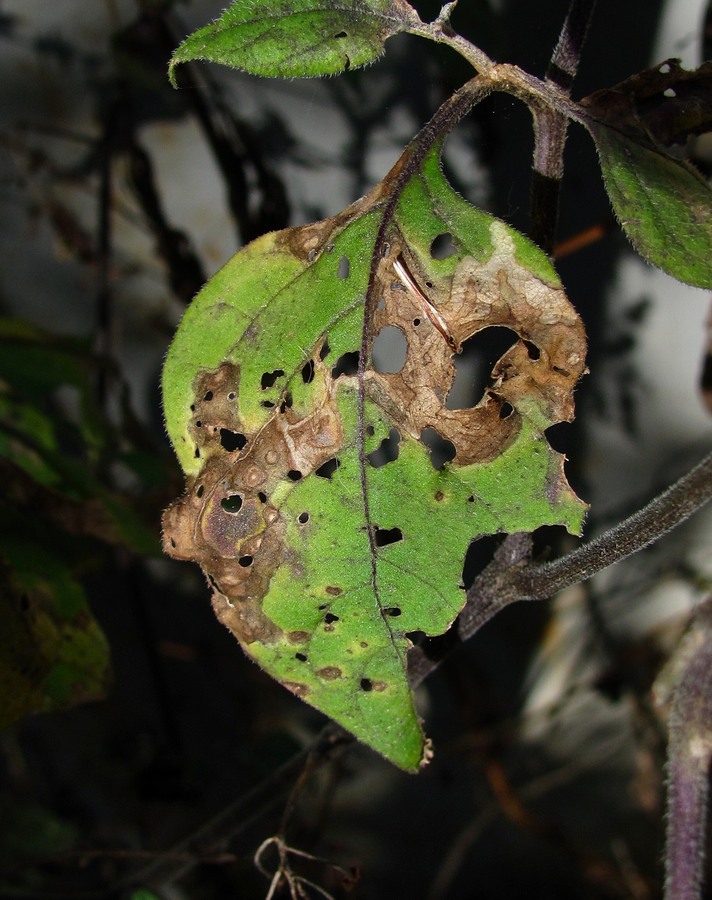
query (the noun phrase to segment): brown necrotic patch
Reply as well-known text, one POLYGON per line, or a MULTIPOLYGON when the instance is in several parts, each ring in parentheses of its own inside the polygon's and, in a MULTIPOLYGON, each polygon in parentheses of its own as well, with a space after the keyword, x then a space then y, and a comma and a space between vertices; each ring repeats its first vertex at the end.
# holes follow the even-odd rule
POLYGON ((342 670, 335 666, 326 666, 316 670, 316 674, 320 677, 326 680, 335 680, 342 677, 342 670))
MULTIPOLYGON (((330 374, 316 353, 313 382, 313 407, 306 416, 287 406, 282 412, 276 409, 258 433, 250 436, 239 421, 239 368, 226 362, 217 371, 200 375, 194 383, 193 432, 202 452, 203 466, 197 478, 188 479, 186 493, 165 512, 163 521, 165 549, 171 556, 198 561, 214 586, 214 607, 219 619, 245 644, 257 641, 268 643, 277 640, 281 632, 262 611, 262 599, 268 591, 271 577, 288 556, 285 546, 286 522, 270 499, 277 485, 298 471, 304 478, 334 460, 344 441, 330 374)), ((295 572, 299 570, 298 556, 293 549, 291 563, 295 572)), ((292 632, 302 644, 309 638, 304 632, 292 632)))
MULTIPOLYGON (((427 275, 428 259, 421 261, 397 240, 392 243, 389 256, 381 260, 377 277, 382 300, 374 314, 373 333, 379 334, 389 327, 400 328, 408 345, 400 371, 367 371, 367 388, 370 398, 384 410, 399 430, 419 440, 427 429, 435 430, 454 452, 452 466, 494 460, 514 441, 521 428, 520 405, 533 406, 551 423, 570 420, 573 414, 573 388, 585 369, 585 336, 581 322, 559 286, 545 282, 517 262, 514 241, 504 227, 495 222, 491 227, 494 251, 485 263, 468 256, 459 260, 451 277, 427 275), (485 343, 482 381, 470 386, 469 396, 459 400, 467 391, 453 390, 463 347, 477 349, 485 343), (468 342, 482 332, 488 332, 487 337, 468 342)), ((438 236, 434 235, 434 256, 439 257, 438 236)))

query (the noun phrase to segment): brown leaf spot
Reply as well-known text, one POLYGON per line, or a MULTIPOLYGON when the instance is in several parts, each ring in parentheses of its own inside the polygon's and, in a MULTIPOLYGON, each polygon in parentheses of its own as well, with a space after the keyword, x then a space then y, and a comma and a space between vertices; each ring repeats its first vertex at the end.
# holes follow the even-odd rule
MULTIPOLYGON (((199 562, 215 589, 213 604, 218 617, 243 643, 278 641, 281 631, 263 614, 261 604, 272 577, 285 558, 284 542, 286 525, 278 509, 269 500, 276 486, 291 472, 299 471, 304 478, 334 458, 344 439, 334 395, 333 379, 315 352, 313 408, 306 416, 288 407, 282 413, 275 408, 266 424, 254 435, 247 434, 239 418, 239 368, 231 363, 223 363, 216 371, 200 374, 195 381, 193 436, 200 448, 204 466, 196 479, 188 479, 184 496, 172 504, 163 516, 164 546, 170 556, 199 562), (224 431, 246 435, 245 443, 239 454, 224 446, 224 431)), ((298 558, 291 561, 295 571, 299 570, 298 558)), ((303 643, 305 632, 294 632, 303 643)))
POLYGON ((342 670, 335 666, 326 666, 317 670, 316 674, 322 678, 328 680, 335 680, 342 677, 342 670))
POLYGON ((287 633, 286 637, 291 643, 298 644, 303 644, 309 641, 310 636, 309 632, 303 631, 293 631, 287 633))
POLYGON ((326 593, 333 596, 338 596, 343 592, 341 588, 337 586, 333 585, 328 585, 325 589, 326 593))

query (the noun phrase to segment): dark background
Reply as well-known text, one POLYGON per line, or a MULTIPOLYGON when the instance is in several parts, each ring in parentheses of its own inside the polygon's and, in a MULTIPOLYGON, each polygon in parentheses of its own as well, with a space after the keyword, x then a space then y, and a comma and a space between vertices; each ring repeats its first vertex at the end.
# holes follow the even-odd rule
MULTIPOLYGON (((185 304, 228 255, 262 232, 332 213, 383 177, 404 143, 471 72, 451 52, 412 38, 394 38, 380 64, 337 80, 275 83, 209 67, 185 67, 180 92, 170 89, 165 73, 169 54, 186 32, 218 15, 220 4, 106 2, 104 35, 84 28, 80 4, 67 4, 65 28, 43 23, 42 4, 0 3, 2 62, 0 346, 2 506, 0 554, 4 634, 0 689, 7 719, 19 719, 1 737, 0 895, 63 897, 174 897, 265 897, 269 884, 251 862, 257 847, 277 831, 300 766, 281 779, 276 773, 316 737, 325 720, 259 671, 214 618, 198 568, 161 557, 160 511, 182 491, 182 479, 162 429, 158 384, 162 356, 185 304), (319 127, 307 147, 290 109, 309 109, 319 127), (70 685, 58 690, 57 660, 74 641, 70 685), (91 631, 94 616, 107 642, 91 631)), ((708 529, 695 520, 653 552, 547 605, 507 609, 431 678, 419 696, 436 759, 419 777, 407 776, 354 743, 318 763, 305 780, 286 821, 286 840, 324 862, 293 859, 295 871, 340 897, 348 891, 334 865, 360 870, 351 896, 367 898, 649 898, 661 894, 663 722, 651 704, 650 687, 696 599, 710 585, 708 529)), ((578 390, 578 420, 550 437, 571 458, 566 472, 578 493, 592 503, 591 532, 636 507, 700 457, 711 428, 695 391, 705 345, 706 296, 680 289, 635 261, 612 221, 590 140, 575 128, 568 144, 559 236, 566 238, 601 223, 610 234, 560 261, 560 273, 590 335, 590 375, 578 390), (675 374, 675 409, 653 376, 661 367, 675 374), (648 367, 648 343, 668 349, 648 367), (684 360, 676 355, 678 330, 689 341, 684 360)), ((446 159, 452 180, 467 196, 526 232, 531 134, 526 108, 502 95, 484 102, 453 134, 446 159)), ((452 25, 496 58, 543 75, 568 5, 562 1, 461 2, 452 25)), ((577 98, 649 66, 664 3, 600 0, 576 85, 577 98)), ((680 50, 696 64, 703 17, 680 50)), ((423 20, 437 16, 437 3, 417 3, 423 20)), ((541 543, 561 545, 561 535, 545 535, 541 543)))

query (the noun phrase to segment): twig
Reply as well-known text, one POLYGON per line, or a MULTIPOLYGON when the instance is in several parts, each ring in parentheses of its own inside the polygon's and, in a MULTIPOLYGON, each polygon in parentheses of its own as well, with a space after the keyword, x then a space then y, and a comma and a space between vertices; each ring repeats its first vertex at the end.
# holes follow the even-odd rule
POLYGON ((665 900, 698 900, 702 895, 710 764, 712 760, 712 604, 709 598, 699 609, 671 665, 674 684, 669 722, 668 792, 665 900))
POLYGON ((501 544, 491 562, 475 580, 467 595, 467 602, 457 622, 457 641, 450 641, 443 654, 437 641, 426 642, 409 653, 409 677, 413 687, 421 683, 453 649, 453 645, 467 640, 497 613, 513 602, 546 599, 565 588, 586 580, 602 570, 653 543, 677 525, 683 522, 712 498, 712 453, 650 503, 605 533, 557 560, 543 565, 530 564, 531 538, 525 534, 509 535, 501 544))
MULTIPOLYGON (((531 237, 546 253, 552 254, 557 228, 560 191, 563 174, 563 154, 568 128, 568 117, 560 112, 551 108, 539 110, 533 108, 534 126, 534 148, 532 182, 530 202, 531 237)), ((597 0, 572 0, 546 74, 545 83, 568 97, 579 65, 582 48, 595 5, 597 0)))

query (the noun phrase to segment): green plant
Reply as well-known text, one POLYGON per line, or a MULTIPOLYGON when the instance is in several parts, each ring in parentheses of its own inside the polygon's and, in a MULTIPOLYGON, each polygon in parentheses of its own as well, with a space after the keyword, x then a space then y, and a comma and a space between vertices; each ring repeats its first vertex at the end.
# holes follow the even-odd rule
MULTIPOLYGON (((584 127, 595 143, 611 204, 630 242, 643 257, 685 283, 712 288, 712 194, 701 176, 667 150, 708 126, 709 65, 688 73, 671 60, 575 103, 570 92, 594 3, 573 0, 546 78, 536 78, 514 66, 496 63, 452 28, 453 2, 429 25, 403 0, 329 4, 308 0, 237 1, 214 23, 193 34, 177 50, 170 66, 199 59, 225 63, 255 74, 286 77, 336 74, 375 61, 388 38, 402 31, 448 45, 478 72, 444 103, 379 185, 343 212, 322 222, 267 235, 249 245, 209 282, 187 311, 165 363, 163 389, 167 427, 187 479, 186 493, 163 517, 167 553, 199 562, 213 585, 213 607, 250 655, 283 684, 400 766, 415 772, 431 753, 413 705, 411 689, 433 668, 426 639, 445 633, 457 618, 457 634, 464 640, 508 602, 547 597, 650 543, 712 496, 712 458, 708 458, 663 496, 613 531, 546 566, 533 563, 527 534, 546 523, 580 533, 584 509, 563 478, 563 460, 546 444, 545 429, 573 417, 573 390, 586 365, 583 327, 547 257, 553 246, 565 138, 570 121, 584 127), (535 126, 531 243, 503 223, 465 203, 450 187, 439 169, 442 145, 451 130, 482 99, 496 90, 527 103, 535 126), (495 325, 514 332, 513 344, 494 366, 490 385, 476 404, 462 410, 447 404, 463 342, 495 325), (511 534, 465 594, 459 582, 468 542, 502 532, 511 534), (387 333, 402 345, 397 363, 380 361, 374 345, 387 333), (412 648, 415 632, 426 641, 412 648)), ((699 890, 700 874, 672 852, 668 860, 671 891, 699 890)), ((694 845, 702 847, 702 815, 694 845)))

